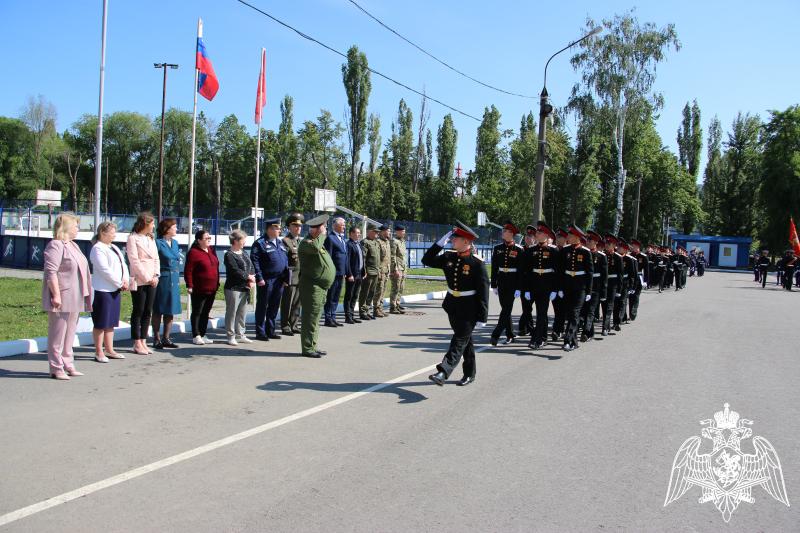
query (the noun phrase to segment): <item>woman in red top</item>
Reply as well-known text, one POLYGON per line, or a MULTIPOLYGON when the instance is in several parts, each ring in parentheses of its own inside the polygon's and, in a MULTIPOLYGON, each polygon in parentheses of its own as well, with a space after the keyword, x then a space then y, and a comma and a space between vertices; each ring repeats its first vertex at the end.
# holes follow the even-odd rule
POLYGON ((184 270, 184 275, 187 289, 191 297, 191 322, 193 341, 196 345, 210 344, 214 342, 206 336, 206 332, 209 316, 219 284, 219 261, 214 250, 210 245, 211 237, 207 231, 199 230, 195 235, 195 240, 188 253, 184 270))

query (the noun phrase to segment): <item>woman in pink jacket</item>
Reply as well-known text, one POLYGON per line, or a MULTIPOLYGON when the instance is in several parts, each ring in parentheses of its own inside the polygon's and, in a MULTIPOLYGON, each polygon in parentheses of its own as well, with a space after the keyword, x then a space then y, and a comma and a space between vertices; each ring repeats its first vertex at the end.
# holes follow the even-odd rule
POLYGON ((148 212, 140 213, 128 238, 126 248, 131 279, 130 287, 132 299, 131 336, 134 341, 133 352, 144 356, 154 353, 147 348, 146 342, 155 296, 160 274, 160 263, 156 245, 152 235, 154 227, 154 217, 148 212))
POLYGON ((91 311, 91 287, 88 262, 82 252, 74 241, 79 229, 79 219, 71 213, 61 213, 56 219, 53 229, 54 238, 47 245, 44 251, 44 280, 42 294, 42 303, 44 310, 48 312, 48 357, 51 377, 60 380, 69 380, 71 376, 80 376, 84 374, 76 370, 72 349, 80 311, 91 311))

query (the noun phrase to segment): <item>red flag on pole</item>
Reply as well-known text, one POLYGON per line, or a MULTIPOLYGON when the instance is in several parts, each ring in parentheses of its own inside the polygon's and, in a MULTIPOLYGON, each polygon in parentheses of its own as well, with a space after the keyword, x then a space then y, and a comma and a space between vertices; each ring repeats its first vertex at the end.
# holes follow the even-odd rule
POLYGON ((260 125, 262 118, 262 111, 266 104, 266 81, 265 77, 266 63, 266 51, 262 47, 260 72, 259 76, 257 90, 257 96, 255 110, 255 123, 260 125))
POLYGON ((798 239, 798 235, 796 227, 792 217, 790 217, 790 227, 789 229, 790 233, 789 237, 789 241, 795 254, 800 255, 800 239, 798 239))

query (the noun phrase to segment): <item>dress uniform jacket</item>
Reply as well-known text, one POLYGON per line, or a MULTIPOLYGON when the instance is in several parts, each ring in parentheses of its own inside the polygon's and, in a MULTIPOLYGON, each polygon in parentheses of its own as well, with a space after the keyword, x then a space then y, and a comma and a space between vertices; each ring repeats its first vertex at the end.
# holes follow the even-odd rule
POLYGON ((586 294, 590 294, 592 290, 593 276, 594 271, 591 251, 587 248, 583 246, 578 246, 568 245, 561 249, 561 286, 563 290, 583 290, 586 294))
POLYGON ((641 290, 643 286, 648 286, 650 283, 649 278, 650 268, 648 255, 640 251, 640 252, 633 255, 637 262, 637 270, 641 277, 637 283, 636 290, 641 290))
POLYGON ((289 264, 287 251, 281 243, 281 239, 276 239, 279 244, 277 245, 272 241, 263 237, 256 240, 253 245, 250 252, 251 258, 254 268, 256 280, 258 282, 269 279, 280 278, 283 282, 288 282, 289 274, 288 268, 289 264))
POLYGON ((602 298, 606 297, 608 282, 608 259, 605 253, 601 250, 592 251, 593 273, 592 294, 597 295, 602 298))
POLYGON ((638 262, 635 257, 628 254, 623 257, 624 263, 624 273, 623 277, 624 281, 624 286, 626 290, 634 290, 641 288, 641 282, 638 275, 638 262))
POLYGON ((537 244, 524 250, 522 264, 522 270, 520 283, 524 290, 532 293, 537 292, 548 293, 559 290, 559 282, 558 278, 561 267, 561 252, 555 245, 537 244))
POLYGON ((607 289, 608 287, 607 297, 609 301, 613 301, 617 294, 621 294, 623 285, 624 267, 623 257, 618 252, 614 252, 607 256, 608 258, 608 264, 607 289))
POLYGON ((491 262, 491 276, 490 280, 491 288, 495 288, 515 290, 522 290, 520 279, 522 272, 522 262, 524 250, 520 245, 512 242, 510 245, 504 242, 494 247, 491 262))
POLYGON ((422 259, 424 265, 433 268, 441 268, 444 272, 448 287, 448 292, 442 305, 443 309, 451 316, 459 320, 474 322, 486 322, 488 318, 489 280, 483 261, 476 256, 471 254, 461 255, 451 249, 439 255, 442 249, 439 245, 435 244, 427 250, 422 259))

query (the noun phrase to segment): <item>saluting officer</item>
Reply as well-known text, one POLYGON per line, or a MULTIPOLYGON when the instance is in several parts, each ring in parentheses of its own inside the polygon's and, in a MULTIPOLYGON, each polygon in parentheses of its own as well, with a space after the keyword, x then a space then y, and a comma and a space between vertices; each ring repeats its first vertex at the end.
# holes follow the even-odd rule
MULTIPOLYGON (((522 313, 519 319, 518 331, 518 335, 522 336, 531 334, 534 329, 532 311, 533 313, 533 300, 521 296, 522 313)), ((537 245, 536 235, 537 229, 533 224, 526 227, 526 233, 524 238, 522 247, 524 252, 537 245)), ((525 282, 521 273, 520 278, 521 287, 520 291, 524 292, 527 290, 524 286, 525 282)))
POLYGON ((547 242, 554 237, 554 233, 545 223, 539 221, 535 235, 538 244, 525 250, 522 263, 522 275, 521 284, 525 292, 525 300, 534 302, 536 309, 536 318, 535 325, 528 347, 535 349, 539 348, 546 342, 548 323, 548 309, 551 301, 555 301, 558 289, 558 276, 561 268, 559 248, 547 242))
POLYGON ((422 263, 429 267, 443 269, 449 289, 441 307, 447 312, 453 334, 449 348, 441 363, 437 365, 437 372, 428 378, 438 385, 443 385, 463 357, 463 368, 464 374, 458 385, 464 386, 474 382, 476 373, 476 364, 472 333, 477 323, 485 324, 488 318, 489 280, 483 261, 471 252, 472 242, 479 236, 462 222, 456 221, 455 227, 427 250, 422 259, 422 263), (449 239, 454 249, 446 251, 440 255, 439 253, 449 239))
POLYGON ((601 305, 603 312, 603 327, 601 331, 601 336, 606 336, 610 331, 612 324, 612 316, 616 331, 619 331, 618 321, 616 318, 615 311, 617 307, 617 299, 621 297, 621 290, 624 272, 624 268, 622 256, 616 251, 617 239, 613 234, 607 234, 604 238, 608 266, 607 287, 606 300, 601 305))
POLYGON ((505 333, 505 344, 511 343, 515 338, 511 316, 515 300, 520 294, 520 267, 524 249, 514 241, 514 237, 520 232, 512 222, 506 222, 503 227, 502 235, 503 243, 499 244, 493 248, 491 263, 491 287, 499 298, 501 309, 497 325, 491 336, 491 345, 496 346, 501 335, 505 333))
POLYGON ((317 346, 320 320, 328 291, 333 284, 336 274, 336 268, 324 245, 328 215, 321 215, 308 222, 309 230, 307 237, 300 242, 298 251, 300 259, 300 280, 299 287, 302 310, 301 321, 301 347, 302 355, 306 357, 319 358, 326 354, 324 350, 319 350, 317 346))
POLYGON ((287 251, 289 278, 288 283, 283 292, 280 311, 282 335, 292 336, 300 333, 299 319, 300 315, 300 303, 298 286, 299 280, 299 268, 298 249, 302 227, 304 223, 304 216, 300 213, 292 213, 287 218, 286 222, 288 233, 281 239, 287 251))
POLYGON ((593 273, 593 281, 592 286, 591 299, 583 304, 581 315, 583 325, 582 329, 581 342, 585 342, 594 337, 595 331, 594 321, 598 315, 601 303, 606 300, 607 294, 608 270, 608 261, 606 255, 602 250, 603 241, 602 236, 593 231, 587 231, 587 246, 592 253, 593 273))
POLYGON ((254 268, 256 281, 256 303, 255 316, 256 338, 263 341, 282 338, 276 332, 276 319, 280 306, 284 285, 289 282, 288 257, 287 251, 279 237, 280 229, 280 218, 265 219, 266 229, 265 234, 256 240, 251 249, 251 259, 254 268))
POLYGON ((591 297, 594 268, 591 251, 582 244, 586 242, 586 234, 578 227, 574 225, 569 227, 567 238, 567 245, 562 249, 561 256, 561 283, 562 291, 560 295, 564 302, 564 310, 567 322, 562 349, 566 351, 571 351, 578 348, 577 331, 581 308, 585 302, 590 301, 591 297))

